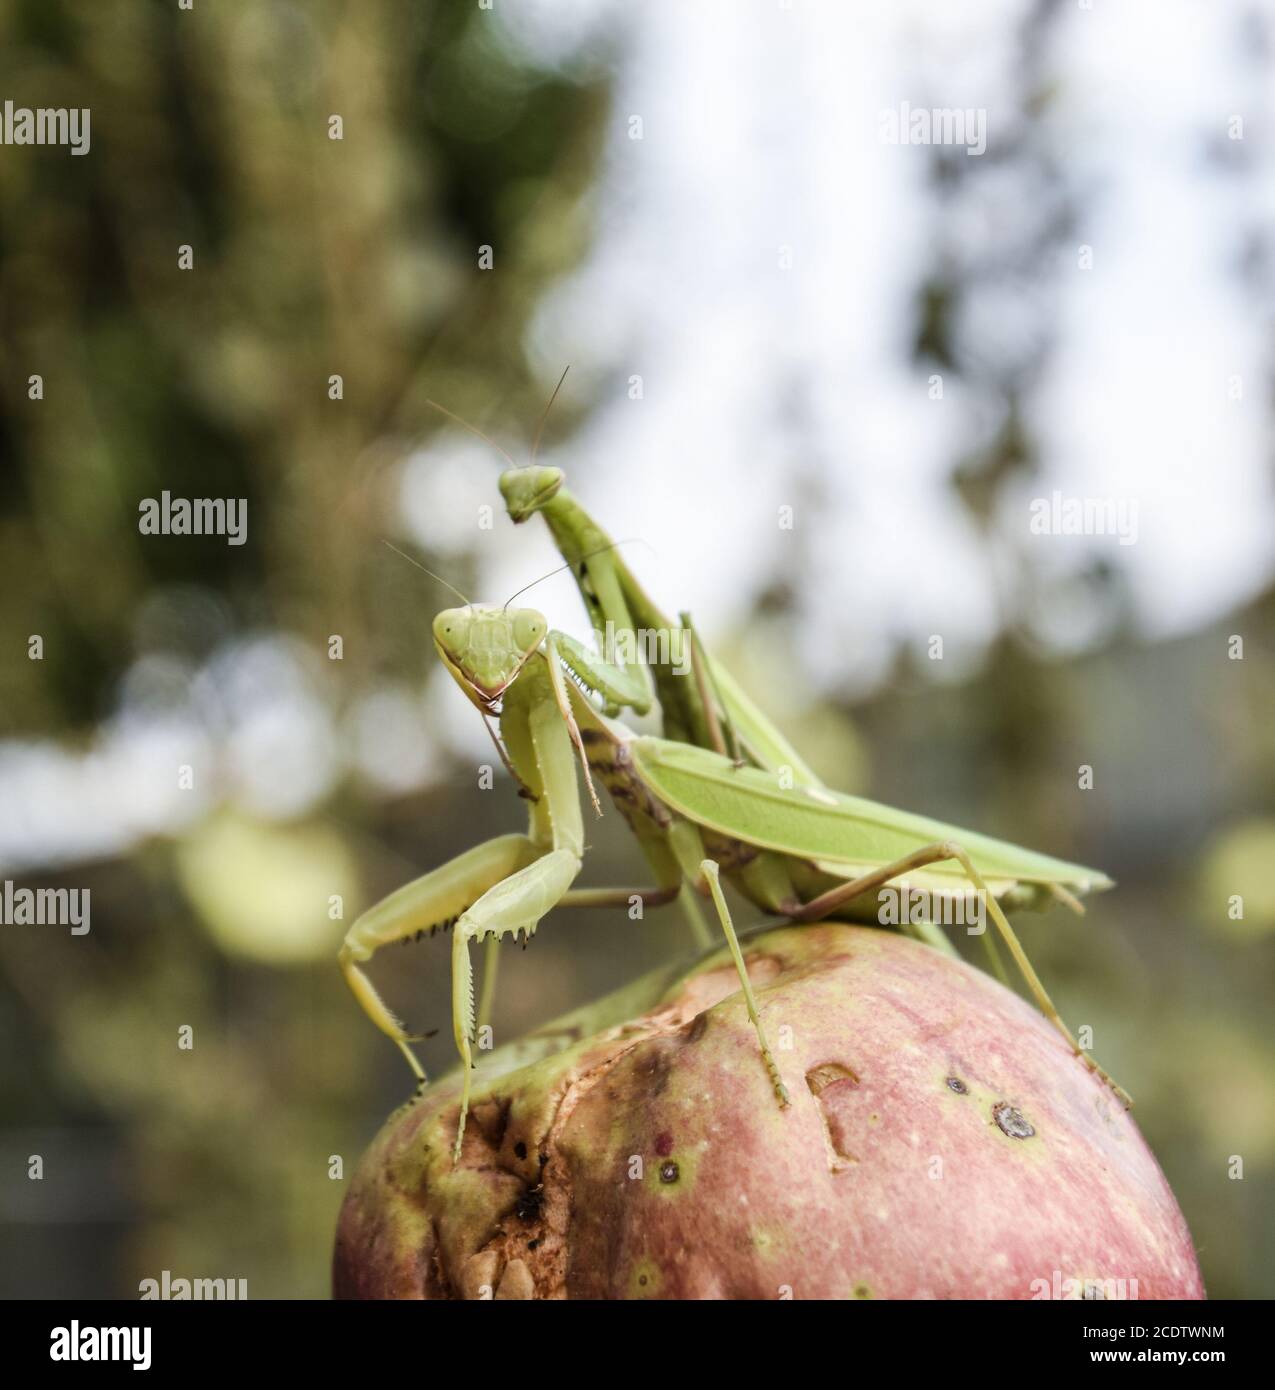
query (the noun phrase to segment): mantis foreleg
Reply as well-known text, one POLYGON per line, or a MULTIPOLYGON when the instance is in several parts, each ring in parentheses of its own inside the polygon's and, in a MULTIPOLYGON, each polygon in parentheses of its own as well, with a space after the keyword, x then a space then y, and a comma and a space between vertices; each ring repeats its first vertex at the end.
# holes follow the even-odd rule
POLYGON ((500 939, 492 934, 487 939, 485 944, 481 988, 478 1005, 476 1023, 479 1030, 489 1025, 494 1005, 495 987, 499 969, 500 939))
POLYGON ((410 938, 418 932, 454 921, 493 885, 534 860, 542 852, 527 836, 512 834, 490 840, 458 856, 449 863, 403 886, 358 917, 347 933, 339 953, 339 964, 350 988, 373 1023, 397 1044, 422 1085, 426 1075, 407 1045, 413 1039, 394 1016, 361 967, 381 946, 410 938))
POLYGON ((570 670, 585 679, 590 686, 602 694, 609 713, 616 714, 627 705, 641 715, 650 708, 651 697, 645 668, 640 665, 623 666, 600 658, 570 635, 562 632, 554 632, 553 638, 558 654, 570 670))
POLYGON ((468 948, 471 940, 503 936, 521 930, 533 932, 541 917, 561 900, 581 867, 580 857, 569 849, 554 849, 510 877, 494 885, 458 919, 453 934, 452 971, 453 995, 453 1034, 462 1062, 462 1095, 453 1160, 459 1159, 469 1105, 473 1062, 471 1046, 476 1029, 472 969, 468 948))
POLYGON ((633 668, 621 667, 591 653, 567 634, 555 631, 546 638, 547 667, 555 702, 579 755, 587 791, 597 814, 601 815, 601 808, 593 784, 579 727, 571 707, 562 671, 563 665, 591 689, 599 694, 609 707, 623 704, 636 697, 642 698, 641 677, 633 668))
POLYGON ((662 906, 678 897, 680 885, 676 884, 657 888, 592 888, 574 889, 565 894, 558 906, 565 907, 592 908, 605 907, 622 907, 630 905, 633 898, 639 899, 644 907, 662 906))

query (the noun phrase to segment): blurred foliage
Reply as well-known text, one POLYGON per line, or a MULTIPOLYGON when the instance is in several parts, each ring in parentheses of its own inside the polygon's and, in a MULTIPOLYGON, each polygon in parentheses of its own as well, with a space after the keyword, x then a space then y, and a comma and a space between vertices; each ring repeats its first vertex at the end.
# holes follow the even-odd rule
MULTIPOLYGON (((395 520, 402 458, 438 427, 428 397, 470 418, 536 421, 546 393, 525 355, 526 328, 541 297, 584 253, 610 91, 594 70, 539 69, 472 5, 376 0, 234 5, 12 0, 0 5, 0 75, 12 100, 92 106, 92 159, 0 159, 0 738, 104 756, 103 729, 124 710, 145 725, 193 703, 210 741, 250 770, 256 746, 228 724, 230 688, 270 679, 241 657, 264 633, 296 644, 303 689, 331 715, 332 776, 292 814, 265 815, 224 768, 185 824, 73 864, 28 864, 33 882, 91 889, 92 933, 1 933, 0 1294, 133 1295, 142 1277, 247 1277, 251 1296, 323 1296, 344 1169, 409 1085, 400 1060, 356 1009, 334 965, 335 947, 352 913, 426 868, 523 819, 516 796, 483 794, 423 722, 432 606, 410 566, 383 562, 375 541, 395 520), (251 544, 138 535, 136 501, 167 487, 176 495, 248 497, 251 544), (431 774, 392 796, 353 772, 359 742, 418 718, 431 774), (332 633, 349 635, 338 674, 320 657, 332 633), (481 245, 493 245, 500 274, 477 269, 481 245), (45 1155, 45 1181, 27 1181, 29 1154, 45 1155), (44 660, 25 659, 30 633, 43 635, 44 660)), ((1058 910, 1020 930, 1070 1023, 1094 1027, 1096 1054, 1139 1099, 1137 1117, 1183 1203, 1214 1295, 1268 1294, 1275 1285, 1272 827, 1275 739, 1269 715, 1275 595, 1191 637, 1149 648, 1130 640, 1119 576, 1098 569, 1084 580, 1107 617, 1101 650, 1064 665, 1010 630, 969 680, 938 685, 905 650, 880 693, 854 707, 803 700, 785 617, 801 603, 795 582, 761 593, 751 620, 714 642, 836 784, 1102 866, 1121 884, 1081 922, 1058 910), (1082 803, 1071 768, 1111 768, 1082 803), (1246 660, 1227 660, 1231 632, 1246 634, 1246 660), (1244 1156, 1244 1181, 1228 1179, 1231 1154, 1244 1156)), ((953 317, 980 280, 1014 274, 1069 230, 1075 209, 1043 197, 1020 243, 968 261, 943 238, 943 209, 971 163, 934 161, 934 271, 917 290, 911 347, 917 361, 993 381, 1006 410, 991 448, 954 462, 953 500, 985 527, 1004 479, 1036 467, 1027 388, 1051 350, 1047 312, 1030 347, 1001 363, 979 360, 953 317)), ((664 962, 685 944, 671 914, 584 921, 561 914, 502 970, 496 1032, 505 1039, 664 962)), ((372 972, 413 1026, 443 1030, 421 1050, 430 1068, 451 1066, 447 946, 436 941, 378 960, 372 972)), ((591 883, 632 880, 636 859, 616 816, 591 826, 591 883)), ((1023 84, 1038 81, 1041 6, 1024 26, 1023 84)), ((295 734, 301 704, 280 697, 271 739, 295 734)), ((1024 557, 1011 555, 1012 584, 1044 604, 1024 557)), ((447 574, 465 587, 478 561, 471 551, 447 556, 447 574)), ((1048 166, 1028 127, 1007 159, 1048 166)), ((818 477, 797 478, 817 505, 818 477)))
MULTIPOLYGON (((5 88, 15 102, 49 102, 57 91, 92 109, 93 150, 89 159, 7 159, 0 164, 0 300, 2 304, 0 582, 8 593, 27 592, 30 574, 47 576, 25 604, 0 607, 0 641, 12 652, 39 630, 50 653, 45 663, 5 662, 0 699, 10 729, 88 725, 136 652, 138 605, 154 590, 194 583, 224 601, 229 627, 274 623, 315 639, 361 629, 367 613, 393 609, 396 630, 380 634, 403 649, 428 650, 428 610, 411 601, 412 573, 367 563, 364 524, 395 443, 434 428, 425 390, 462 413, 507 400, 533 421, 543 401, 520 352, 523 329, 541 291, 576 260, 587 234, 580 201, 596 149, 604 91, 525 67, 476 6, 327 3, 198 7, 33 0, 0 10, 5 88), (137 498, 173 495, 248 497, 254 543, 247 548, 138 535, 137 498), (479 246, 499 246, 500 274, 478 271, 479 246), (44 400, 28 400, 29 375, 44 377, 44 400), (329 375, 344 377, 344 399, 329 399, 329 375), (331 113, 344 119, 343 140, 327 138, 331 113), (192 247, 193 269, 178 269, 180 246, 192 247)), ((197 656, 221 634, 210 624, 184 624, 168 641, 197 656)), ((351 650, 355 663, 382 655, 351 650)))
MULTIPOLYGON (((438 425, 423 396, 475 413, 495 401, 532 420, 544 401, 520 350, 527 318, 545 288, 577 259, 589 232, 581 200, 598 147, 603 85, 533 68, 472 5, 377 0, 235 5, 15 0, 0 7, 0 77, 14 103, 90 106, 92 157, 0 159, 0 650, 0 734, 89 744, 138 658, 162 658, 143 684, 161 707, 201 664, 245 634, 281 629, 322 651, 330 633, 361 634, 346 653, 342 699, 428 661, 430 608, 408 566, 368 562, 404 448, 438 425), (248 498, 251 544, 138 535, 138 498, 172 494, 248 498), (498 247, 500 275, 478 270, 481 245, 498 247), (44 638, 44 660, 25 660, 30 633, 44 638), (43 377, 43 400, 29 398, 30 375, 43 377), (345 123, 341 141, 328 139, 333 113, 345 123), (331 375, 343 376, 343 399, 329 398, 331 375), (192 247, 193 269, 178 269, 181 246, 192 247)), ((386 1060, 346 995, 333 962, 343 923, 328 919, 328 895, 385 892, 442 848, 421 835, 420 804, 375 812, 355 796, 338 798, 310 825, 271 827, 228 815, 74 874, 93 896, 92 934, 74 943, 51 933, 1 943, 11 986, 0 1017, 5 1125, 3 1292, 13 1294, 129 1293, 158 1270, 248 1278, 252 1295, 323 1294, 340 1182, 329 1177, 329 1154, 354 1161, 375 1117, 400 1098, 404 1078, 371 1065, 386 1060), (25 1180, 28 1153, 46 1154, 44 1188, 25 1180), (195 1049, 176 1052, 178 1022, 194 1027, 195 1049), (86 1134, 110 1164, 77 1160, 86 1134)))

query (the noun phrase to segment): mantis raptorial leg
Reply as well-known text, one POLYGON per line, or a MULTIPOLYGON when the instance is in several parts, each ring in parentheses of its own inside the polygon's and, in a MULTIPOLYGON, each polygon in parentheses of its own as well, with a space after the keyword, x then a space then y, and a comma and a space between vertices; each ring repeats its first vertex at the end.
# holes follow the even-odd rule
POLYGON ((658 888, 622 888, 574 889, 564 896, 558 906, 584 908, 615 907, 627 907, 636 897, 644 907, 665 905, 678 897, 681 885, 675 884, 658 888))
MULTIPOLYGON (((550 670, 553 676, 555 695, 572 732, 572 736, 584 760, 583 744, 554 656, 555 650, 569 670, 614 702, 634 704, 643 710, 650 706, 649 677, 642 666, 621 668, 601 660, 574 639, 563 633, 555 633, 550 644, 550 670)), ((710 937, 692 892, 684 884, 675 896, 697 944, 702 947, 709 943, 710 937)), ((642 846, 658 875, 660 867, 648 844, 642 846)), ((585 762, 585 777, 595 808, 598 804, 585 762)))
POLYGON ((453 921, 491 887, 533 861, 539 852, 528 836, 512 834, 490 840, 466 852, 440 868, 403 886, 357 918, 347 933, 339 954, 339 964, 350 988, 374 1024, 397 1044, 421 1085, 426 1075, 407 1044, 415 1039, 395 1017, 361 967, 382 946, 412 937, 419 931, 453 921))
MULTIPOLYGON (((348 984, 372 1021, 398 1045, 420 1082, 426 1075, 407 1045, 423 1035, 407 1033, 361 967, 382 946, 410 939, 424 929, 453 922, 493 887, 509 880, 510 875, 534 863, 541 853, 526 835, 509 835, 483 843, 432 872, 408 883, 355 920, 348 932, 338 958, 348 984)), ((636 898, 646 907, 659 907, 676 899, 684 886, 680 883, 651 888, 632 887, 571 889, 561 894, 557 907, 591 909, 629 905, 636 898)), ((494 950, 502 934, 494 931, 487 936, 482 995, 488 1011, 494 980, 494 950)), ((476 1025, 480 1027, 489 1020, 480 1003, 476 1025)))
POLYGON ((499 970, 500 938, 494 934, 487 937, 485 942, 481 986, 476 1016, 476 1026, 479 1032, 490 1025, 494 1004, 495 988, 499 970))

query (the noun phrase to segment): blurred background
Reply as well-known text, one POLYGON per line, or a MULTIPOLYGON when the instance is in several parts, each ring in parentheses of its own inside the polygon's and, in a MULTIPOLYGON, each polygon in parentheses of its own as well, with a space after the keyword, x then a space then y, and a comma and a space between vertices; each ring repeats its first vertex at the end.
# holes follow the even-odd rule
MULTIPOLYGON (((441 401, 524 461, 555 380, 572 365, 541 444, 666 609, 690 608, 711 645, 832 784, 1106 869, 1120 884, 1081 920, 1059 910, 1017 924, 1063 1013, 1138 1100, 1136 1117, 1184 1207, 1213 1296, 1270 1296, 1275 1287, 1275 878, 1273 375, 1275 4, 1172 1, 624 4, 608 0, 169 3, 165 0, 5 0, 0 5, 0 91, 16 104, 90 107, 92 149, 0 148, 0 879, 91 890, 91 928, 0 926, 0 1294, 135 1297, 145 1277, 244 1277, 251 1297, 325 1297, 334 1222, 349 1170, 411 1078, 347 993, 334 954, 353 916, 392 888, 525 817, 506 777, 479 788, 492 751, 475 712, 436 664, 428 623, 452 595, 380 543, 386 537, 476 599, 499 602, 559 563, 540 522, 513 529, 495 491, 502 458, 427 406, 441 401), (171 494, 248 499, 248 539, 139 535, 139 501, 171 494), (884 116, 904 104, 985 112, 987 149, 888 143, 884 116), (1055 495, 1136 507, 1136 536, 1034 534, 1032 502, 1055 495)), ((494 1025, 504 1042, 687 948, 676 914, 555 914, 502 971, 494 1025)), ((431 1071, 450 1068, 449 942, 443 937, 377 956, 369 970, 413 1028, 442 1030, 419 1050, 431 1071)), ((641 862, 611 808, 590 830, 589 884, 637 881, 641 862)), ((588 635, 570 578, 557 574, 533 592, 552 623, 588 635)))

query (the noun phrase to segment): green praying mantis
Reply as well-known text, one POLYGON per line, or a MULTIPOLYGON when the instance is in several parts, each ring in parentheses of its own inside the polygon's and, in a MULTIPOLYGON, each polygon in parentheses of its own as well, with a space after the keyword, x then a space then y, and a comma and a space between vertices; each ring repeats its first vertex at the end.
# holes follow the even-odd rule
MULTIPOLYGON (((573 575, 595 632, 625 638, 630 650, 641 650, 638 633, 680 635, 684 640, 647 644, 657 657, 650 664, 666 737, 731 755, 737 762, 743 753, 760 768, 787 769, 793 783, 817 788, 823 784, 783 735, 748 698, 726 669, 707 655, 685 612, 674 625, 650 598, 620 556, 616 545, 565 488, 561 469, 533 465, 503 472, 499 484, 510 520, 519 525, 537 512, 544 517, 558 551, 573 575), (672 654, 683 654, 689 644, 694 680, 686 681, 686 661, 671 661, 672 654)), ((643 715, 650 706, 651 680, 645 681, 642 701, 628 706, 643 715)))
MULTIPOLYGON (((380 947, 439 926, 452 926, 453 1035, 462 1063, 462 1093, 453 1158, 460 1158, 469 1104, 476 1022, 470 942, 494 943, 520 931, 528 936, 555 907, 653 906, 708 898, 727 942, 764 1067, 780 1106, 790 1098, 747 973, 721 879, 765 912, 798 924, 823 920, 879 921, 883 891, 918 893, 930 904, 983 904, 1039 1006, 1073 1051, 1127 1103, 1128 1098, 1079 1046, 1059 1015, 1011 928, 1005 908, 1040 907, 1112 886, 1106 875, 1004 842, 827 789, 705 650, 686 619, 680 626, 691 642, 692 662, 614 662, 549 626, 535 609, 476 605, 440 612, 433 625, 434 644, 444 667, 484 717, 497 719, 499 748, 530 807, 527 834, 496 837, 398 890, 355 920, 342 945, 339 962, 351 989, 373 1022, 398 1045, 423 1088, 425 1077, 404 1030, 361 968, 380 947), (577 767, 597 813, 596 777, 632 830, 656 881, 645 889, 575 888, 586 854, 577 767), (658 695, 668 738, 637 734, 615 717, 625 709, 648 710, 658 695)), ((565 490, 560 470, 531 467, 503 475, 501 489, 515 522, 541 511, 574 576, 594 624, 625 632, 668 626, 602 532, 565 490)), ((904 913, 899 922, 936 946, 951 948, 929 920, 911 922, 904 913)))

